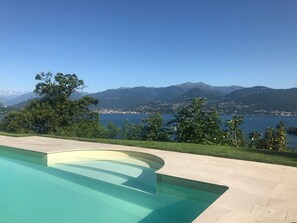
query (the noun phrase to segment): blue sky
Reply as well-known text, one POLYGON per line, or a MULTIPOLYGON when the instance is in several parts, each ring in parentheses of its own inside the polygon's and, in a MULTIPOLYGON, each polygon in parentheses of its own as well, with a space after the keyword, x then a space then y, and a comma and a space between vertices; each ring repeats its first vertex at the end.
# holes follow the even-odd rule
POLYGON ((101 91, 111 88, 141 86, 165 86, 188 82, 203 82, 217 86, 234 85, 249 86, 262 85, 274 88, 286 88, 297 87, 297 0, 291 0, 127 0, 0 0, 0 90, 6 89, 33 90, 36 83, 34 78, 37 73, 52 71, 50 72, 74 73, 84 80, 87 86, 86 91, 93 92, 101 91))

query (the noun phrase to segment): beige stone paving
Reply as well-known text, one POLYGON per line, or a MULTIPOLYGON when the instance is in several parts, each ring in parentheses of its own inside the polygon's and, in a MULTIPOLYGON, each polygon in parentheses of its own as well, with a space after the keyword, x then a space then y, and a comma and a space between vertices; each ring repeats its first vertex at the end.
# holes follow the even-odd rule
POLYGON ((66 140, 38 137, 28 137, 16 138, 0 136, 0 145, 4 145, 36 151, 40 151, 49 153, 54 152, 72 150, 88 150, 92 149, 107 150, 123 150, 143 152, 159 156, 165 161, 164 167, 158 171, 160 173, 189 179, 211 183, 228 186, 228 190, 194 221, 198 223, 293 223, 297 223, 297 168, 268 164, 204 156, 173 152, 124 146, 66 140))

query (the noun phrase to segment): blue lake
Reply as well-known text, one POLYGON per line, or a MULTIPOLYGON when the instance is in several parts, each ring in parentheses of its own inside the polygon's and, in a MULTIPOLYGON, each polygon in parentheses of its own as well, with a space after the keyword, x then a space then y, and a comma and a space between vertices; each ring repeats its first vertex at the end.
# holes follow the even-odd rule
MULTIPOLYGON (((244 116, 244 123, 241 127, 242 130, 247 136, 249 132, 258 131, 264 133, 267 127, 271 127, 275 128, 277 124, 281 121, 283 121, 287 127, 292 126, 297 126, 297 116, 273 116, 255 115, 251 116, 244 116)), ((142 122, 142 120, 149 115, 143 114, 100 114, 100 123, 105 125, 109 122, 111 122, 118 126, 122 126, 124 121, 127 120, 135 124, 142 122)), ((288 135, 288 142, 289 140, 288 147, 297 149, 297 135, 288 135)), ((163 115, 164 121, 167 122, 175 118, 171 115, 163 115)), ((231 119, 231 116, 222 116, 222 120, 226 120, 231 119)))

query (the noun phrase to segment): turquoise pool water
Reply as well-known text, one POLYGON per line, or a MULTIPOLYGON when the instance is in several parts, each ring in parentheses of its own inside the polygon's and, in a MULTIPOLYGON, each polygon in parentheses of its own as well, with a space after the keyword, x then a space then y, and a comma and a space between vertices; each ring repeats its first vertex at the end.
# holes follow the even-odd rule
POLYGON ((0 222, 15 223, 41 223, 68 223, 130 222, 180 222, 191 222, 225 191, 226 187, 179 179, 162 175, 156 175, 153 169, 146 166, 144 161, 129 157, 124 159, 118 160, 91 161, 87 162, 66 164, 49 167, 0 156, 0 222))

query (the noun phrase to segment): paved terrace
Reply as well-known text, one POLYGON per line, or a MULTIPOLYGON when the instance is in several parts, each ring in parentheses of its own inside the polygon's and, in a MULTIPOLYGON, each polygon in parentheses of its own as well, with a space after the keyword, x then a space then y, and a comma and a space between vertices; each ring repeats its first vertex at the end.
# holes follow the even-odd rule
POLYGON ((103 150, 123 150, 143 152, 159 156, 165 161, 164 167, 158 171, 160 173, 200 181, 229 186, 228 190, 193 222, 199 223, 260 223, 297 223, 297 168, 278 165, 266 164, 254 162, 204 156, 165 151, 115 145, 67 140, 39 137, 28 137, 16 138, 0 136, 0 145, 4 145, 19 148, 50 153, 54 152, 74 150, 90 150, 94 149, 103 150))

